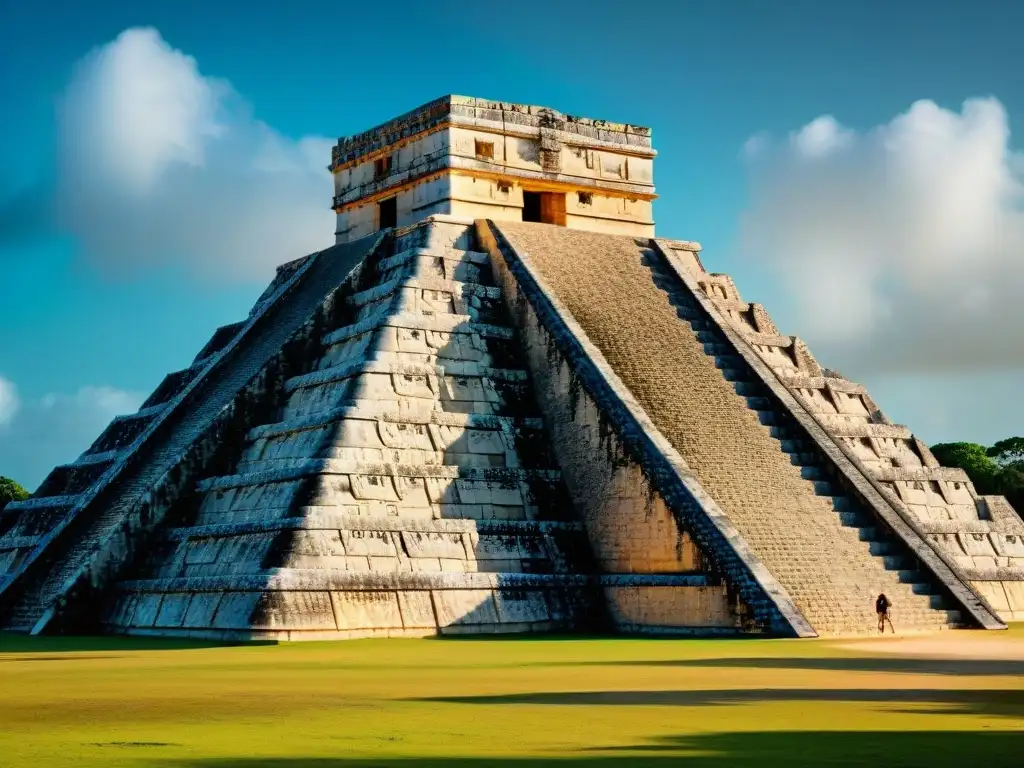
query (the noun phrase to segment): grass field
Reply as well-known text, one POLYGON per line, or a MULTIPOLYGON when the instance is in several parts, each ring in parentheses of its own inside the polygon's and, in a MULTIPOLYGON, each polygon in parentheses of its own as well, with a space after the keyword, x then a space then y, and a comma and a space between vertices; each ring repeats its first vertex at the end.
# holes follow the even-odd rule
POLYGON ((182 768, 357 768, 374 765, 439 766, 604 765, 769 766, 877 765, 882 766, 1024 766, 1024 651, 1024 626, 1005 633, 944 633, 941 645, 912 640, 880 654, 878 643, 843 644, 835 641, 578 639, 381 640, 233 647, 110 638, 26 638, 0 634, 0 766, 176 766, 182 768), (947 653, 954 645, 972 657, 950 658, 947 653))

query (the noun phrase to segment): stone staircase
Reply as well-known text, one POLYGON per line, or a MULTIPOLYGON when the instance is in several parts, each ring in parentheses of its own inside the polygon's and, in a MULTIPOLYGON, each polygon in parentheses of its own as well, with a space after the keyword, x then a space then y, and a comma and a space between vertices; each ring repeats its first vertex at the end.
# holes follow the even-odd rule
POLYGON ((749 361, 769 387, 792 397, 794 410, 803 412, 804 427, 816 433, 821 445, 832 443, 846 477, 853 477, 875 497, 871 504, 899 520, 923 546, 916 550, 932 568, 945 573, 961 601, 966 601, 976 620, 994 629, 1003 622, 1024 619, 1024 521, 1003 496, 980 496, 963 469, 942 467, 925 444, 907 428, 888 419, 863 386, 846 379, 834 370, 822 367, 799 337, 782 335, 762 306, 744 301, 729 276, 705 271, 692 244, 658 239, 654 244, 723 331, 749 361))
MULTIPOLYGON (((798 506, 808 517, 792 515, 787 521, 769 518, 770 528, 759 530, 758 539, 765 546, 788 549, 791 527, 805 526, 813 515, 816 543, 835 567, 833 573, 807 572, 805 561, 777 562, 771 571, 786 584, 811 624, 823 634, 855 634, 873 630, 873 597, 883 591, 894 604, 892 616, 903 632, 908 629, 930 630, 963 624, 963 615, 952 606, 932 574, 920 569, 916 557, 854 497, 844 491, 814 443, 806 438, 791 416, 779 407, 746 364, 725 341, 714 324, 694 311, 689 323, 696 338, 763 427, 778 444, 779 452, 797 470, 806 490, 811 490, 816 498, 798 506)), ((749 531, 753 526, 748 523, 742 530, 749 531)))
POLYGON ((821 453, 778 404, 684 286, 647 241, 535 224, 493 223, 574 317, 661 431, 674 446, 753 551, 788 592, 809 623, 821 634, 844 634, 875 631, 874 597, 883 590, 894 604, 893 619, 902 631, 938 629, 965 621, 937 577, 922 568, 902 540, 892 534, 842 485, 821 453))

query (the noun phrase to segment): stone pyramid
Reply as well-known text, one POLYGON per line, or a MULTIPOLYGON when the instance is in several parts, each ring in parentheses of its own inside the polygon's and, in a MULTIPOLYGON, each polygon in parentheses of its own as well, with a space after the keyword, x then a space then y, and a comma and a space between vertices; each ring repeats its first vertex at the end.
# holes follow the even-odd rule
POLYGON ((282 266, 245 321, 219 329, 189 367, 167 377, 136 414, 117 418, 76 462, 54 469, 33 496, 0 512, 0 627, 23 632, 114 632, 236 639, 306 639, 474 632, 599 631, 686 634, 768 633, 801 637, 874 631, 873 596, 885 591, 902 632, 971 625, 995 630, 1024 617, 1024 522, 1002 497, 979 497, 962 471, 942 468, 908 429, 889 422, 862 388, 819 366, 800 339, 780 335, 762 307, 742 301, 730 278, 705 271, 696 243, 655 238, 651 218, 653 152, 648 129, 566 116, 542 108, 447 96, 368 132, 340 140, 333 154, 337 245, 282 266))

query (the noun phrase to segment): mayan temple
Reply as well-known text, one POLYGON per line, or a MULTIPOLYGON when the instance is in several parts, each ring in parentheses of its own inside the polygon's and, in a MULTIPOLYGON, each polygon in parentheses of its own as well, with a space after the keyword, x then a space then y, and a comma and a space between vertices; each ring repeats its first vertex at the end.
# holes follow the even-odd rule
POLYGON ((1024 522, 1002 497, 979 496, 962 470, 942 467, 908 428, 889 421, 862 386, 820 366, 801 339, 780 333, 762 306, 744 301, 729 276, 706 271, 697 242, 657 238, 652 213, 654 152, 649 129, 565 115, 549 109, 450 95, 371 130, 339 140, 330 157, 337 225, 333 247, 284 264, 244 320, 218 329, 189 366, 168 375, 136 413, 117 417, 76 462, 54 468, 32 497, 0 512, 0 629, 32 633, 119 633, 228 639, 297 639, 505 632, 568 631, 697 634, 756 633, 800 637, 875 632, 874 596, 887 593, 900 632, 957 627, 997 629, 1024 617, 1024 522))

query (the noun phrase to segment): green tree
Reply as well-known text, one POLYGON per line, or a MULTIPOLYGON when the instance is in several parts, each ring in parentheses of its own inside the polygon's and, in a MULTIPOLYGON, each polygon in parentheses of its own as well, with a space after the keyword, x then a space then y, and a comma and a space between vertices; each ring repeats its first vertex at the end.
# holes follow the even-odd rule
POLYGON ((1016 463, 1008 464, 1002 468, 998 478, 999 493, 1005 496, 1013 508, 1024 517, 1024 461, 1016 463))
POLYGON ((984 494, 998 493, 1000 466, 989 456, 985 447, 974 443, 957 442, 953 443, 943 443, 932 446, 931 451, 942 466, 961 468, 965 471, 979 493, 984 494))
POLYGON ((1024 473, 1024 437, 1017 437, 1009 438, 999 441, 987 449, 987 453, 1000 467, 1017 467, 1024 473))
POLYGON ((0 475, 0 509, 2 509, 11 501, 19 501, 25 499, 30 495, 26 489, 14 480, 0 475))

